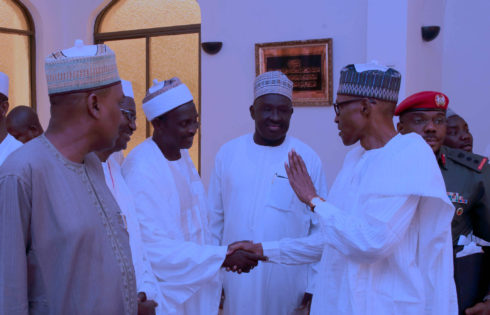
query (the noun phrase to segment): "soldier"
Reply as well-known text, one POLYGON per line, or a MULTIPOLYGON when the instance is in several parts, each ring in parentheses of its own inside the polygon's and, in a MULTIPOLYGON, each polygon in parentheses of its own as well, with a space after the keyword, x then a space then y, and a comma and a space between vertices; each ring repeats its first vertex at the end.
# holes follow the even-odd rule
POLYGON ((394 113, 400 116, 400 121, 397 126, 398 131, 403 134, 415 132, 422 136, 431 147, 436 155, 445 182, 447 193, 455 208, 455 213, 452 223, 453 244, 455 257, 455 279, 458 296, 459 314, 468 314, 481 314, 490 311, 490 287, 488 281, 481 276, 486 266, 482 263, 483 251, 481 247, 477 245, 483 243, 479 238, 490 242, 490 168, 487 164, 488 159, 470 152, 449 148, 442 145, 446 136, 446 112, 449 100, 445 94, 427 91, 414 94, 401 102, 394 113))

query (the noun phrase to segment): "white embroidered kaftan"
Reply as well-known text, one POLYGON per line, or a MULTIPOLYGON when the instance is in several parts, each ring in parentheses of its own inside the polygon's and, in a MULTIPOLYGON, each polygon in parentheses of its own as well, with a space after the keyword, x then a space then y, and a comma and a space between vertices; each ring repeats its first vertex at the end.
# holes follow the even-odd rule
MULTIPOLYGON (((295 149, 304 159, 318 193, 325 198, 327 193, 326 182, 320 158, 311 148, 296 138, 287 136, 281 145, 274 147, 257 145, 253 140, 253 134, 247 134, 225 144, 217 154, 208 194, 212 209, 211 224, 214 237, 224 245, 241 240, 266 241, 275 241, 287 237, 306 237, 313 228, 311 212, 296 196, 290 186, 283 164, 288 160, 288 152, 295 149)), ((291 266, 272 264, 261 264, 248 274, 224 273, 224 286, 225 294, 224 313, 236 315, 244 314, 268 314, 281 315, 296 314, 305 292, 313 290, 311 273, 308 279, 308 265, 291 266)))
POLYGON ((121 155, 115 151, 102 165, 104 172, 106 183, 117 202, 121 210, 126 228, 129 234, 129 238, 133 263, 135 271, 137 292, 145 292, 148 299, 154 300, 158 305, 156 309, 156 314, 163 314, 163 305, 164 301, 157 281, 151 268, 141 236, 140 228, 137 216, 133 197, 122 175, 120 163, 118 159, 121 155))
POLYGON ((212 241, 208 228, 208 211, 206 198, 201 180, 186 149, 181 151, 182 157, 176 161, 168 161, 153 140, 150 137, 130 152, 123 164, 123 175, 134 197, 143 240, 154 272, 165 300, 165 314, 217 314, 221 291, 221 285, 219 277, 219 270, 226 256, 227 247, 211 245, 212 241))
POLYGON ((394 136, 383 148, 366 151, 361 147, 353 149, 346 157, 342 168, 330 192, 326 202, 316 201, 316 208, 322 231, 309 238, 284 240, 263 243, 264 252, 272 261, 291 264, 306 263, 321 259, 312 306, 311 314, 457 314, 457 301, 453 277, 451 223, 454 210, 446 194, 444 182, 432 151, 422 138, 415 134, 394 136))

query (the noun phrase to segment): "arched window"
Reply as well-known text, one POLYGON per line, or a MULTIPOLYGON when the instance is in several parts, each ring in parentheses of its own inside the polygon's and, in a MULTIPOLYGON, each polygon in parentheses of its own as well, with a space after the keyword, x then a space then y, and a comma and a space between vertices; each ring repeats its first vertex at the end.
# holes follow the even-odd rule
MULTIPOLYGON (((137 109, 137 129, 128 146, 129 151, 151 134, 151 126, 146 120, 141 107, 141 102, 147 90, 152 84, 153 79, 162 80, 177 76, 188 86, 194 96, 194 100, 200 116, 200 43, 201 18, 199 4, 194 0, 113 0, 98 16, 95 23, 94 36, 94 43, 105 43, 115 51, 121 78, 132 82, 137 109)), ((199 131, 189 152, 196 166, 200 171, 200 133, 199 131)))
POLYGON ((18 105, 25 105, 30 106, 36 109, 35 76, 35 49, 34 26, 32 18, 25 6, 20 1, 12 0, 0 0, 0 71, 6 73, 9 77, 10 82, 9 91, 9 97, 10 109, 18 105))

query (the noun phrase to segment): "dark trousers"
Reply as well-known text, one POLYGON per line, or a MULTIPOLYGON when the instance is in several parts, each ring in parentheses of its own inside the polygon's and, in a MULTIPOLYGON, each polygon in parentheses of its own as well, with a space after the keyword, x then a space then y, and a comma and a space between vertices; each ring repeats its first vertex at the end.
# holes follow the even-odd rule
POLYGON ((473 306, 482 300, 482 280, 483 254, 481 253, 475 254, 455 259, 454 268, 454 276, 456 285, 458 301, 459 314, 465 315, 464 314, 465 309, 473 306))

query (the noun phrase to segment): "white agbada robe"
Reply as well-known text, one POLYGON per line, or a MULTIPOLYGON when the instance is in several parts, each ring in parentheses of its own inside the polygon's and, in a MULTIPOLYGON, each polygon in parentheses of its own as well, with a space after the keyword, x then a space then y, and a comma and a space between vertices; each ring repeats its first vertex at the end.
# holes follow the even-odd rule
POLYGON ((7 133, 7 135, 5 139, 0 143, 0 165, 2 165, 5 160, 8 156, 11 153, 23 145, 23 143, 15 139, 14 137, 7 133))
POLYGON ((132 194, 125 181, 122 175, 120 161, 119 162, 120 155, 118 151, 109 156, 106 162, 101 163, 104 172, 106 183, 118 204, 122 212, 125 225, 129 235, 129 239, 133 263, 135 271, 137 292, 145 292, 148 299, 157 302, 156 314, 165 314, 163 311, 164 300, 156 279, 151 268, 142 239, 134 201, 132 194))
POLYGON ((381 148, 367 151, 360 147, 353 149, 346 157, 343 166, 332 187, 326 202, 317 201, 315 211, 318 215, 321 227, 320 232, 309 238, 285 240, 263 243, 264 253, 271 261, 291 264, 306 263, 321 258, 312 307, 311 314, 457 314, 458 309, 453 274, 453 258, 451 234, 451 222, 454 210, 446 194, 444 182, 432 150, 418 134, 398 135, 381 148))
POLYGON ((129 153, 123 164, 123 175, 134 197, 143 240, 154 273, 157 279, 165 301, 164 314, 217 314, 221 292, 221 283, 218 273, 226 256, 227 246, 211 246, 212 240, 208 227, 208 208, 204 188, 187 150, 181 150, 181 159, 169 162, 152 139, 148 138, 129 153))
MULTIPOLYGON (((327 193, 326 181, 320 158, 310 147, 293 137, 287 136, 281 145, 274 147, 257 145, 253 139, 253 134, 247 134, 231 141, 222 146, 216 157, 214 171, 211 178, 208 197, 210 201, 212 214, 210 218, 213 235, 224 246, 238 240, 275 241, 287 237, 306 237, 313 228, 312 214, 308 207, 299 200, 290 186, 283 166, 288 159, 288 152, 295 149, 304 159, 317 191, 321 196, 326 197, 327 193)), ((308 274, 309 265, 292 266, 273 264, 261 264, 248 274, 224 273, 224 287, 225 293, 224 314, 240 315, 244 314, 270 314, 279 315, 296 314, 305 292, 312 292, 312 273, 308 274)))

